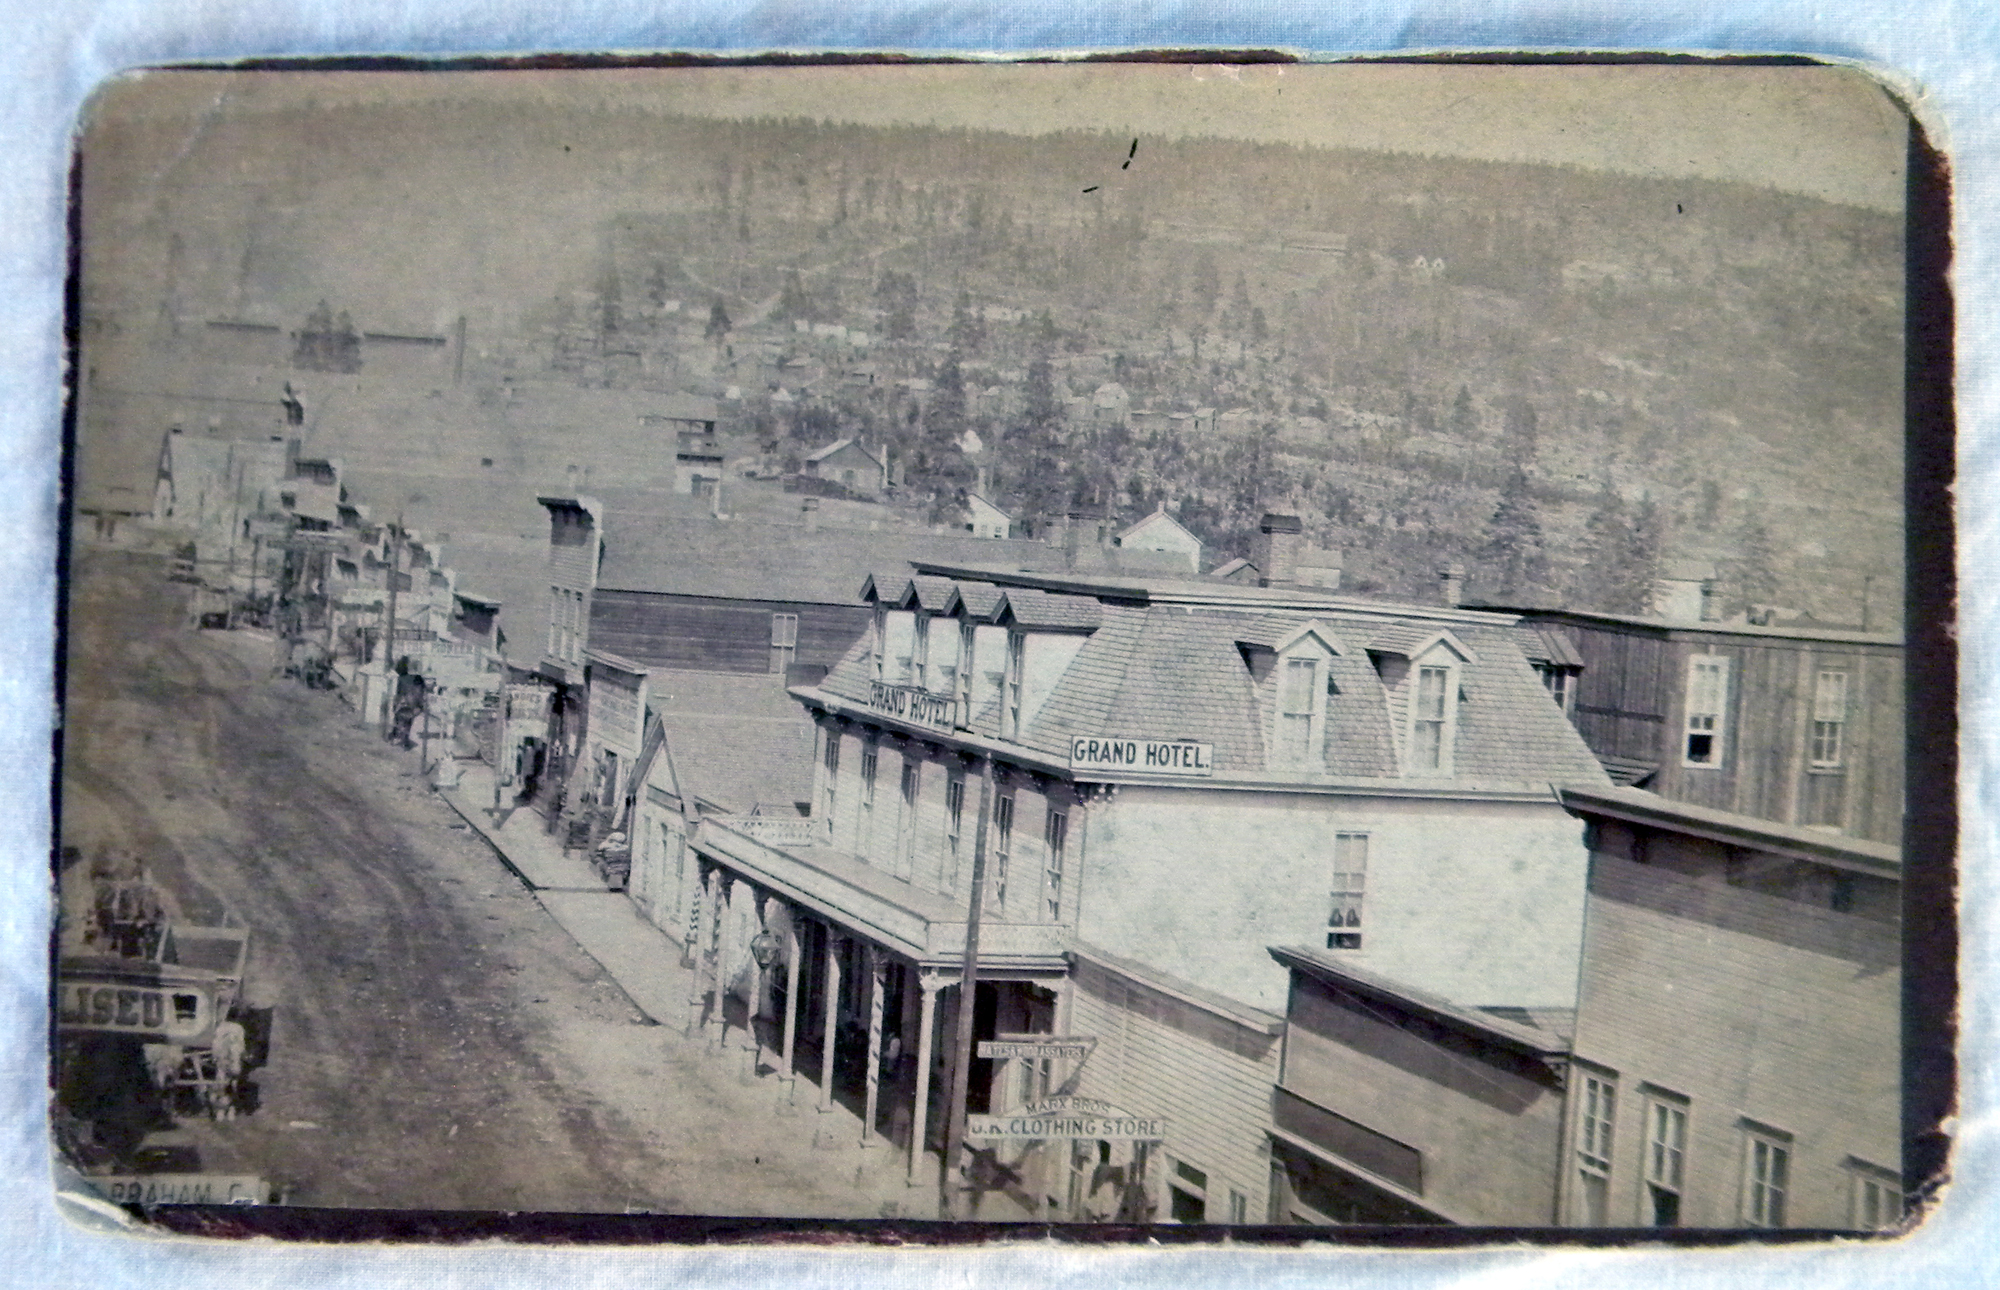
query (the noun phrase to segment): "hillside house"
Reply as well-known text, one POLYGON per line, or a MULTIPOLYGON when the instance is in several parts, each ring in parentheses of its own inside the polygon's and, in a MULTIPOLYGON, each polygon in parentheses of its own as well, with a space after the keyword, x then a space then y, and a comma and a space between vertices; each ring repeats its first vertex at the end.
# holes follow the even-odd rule
POLYGON ((966 517, 965 528, 977 538, 1004 539, 1011 537, 1013 521, 1011 516, 979 495, 975 493, 967 496, 965 511, 966 517))
POLYGON ((803 473, 810 477, 835 482, 855 496, 875 499, 888 489, 888 475, 884 460, 856 439, 840 439, 806 456, 802 464, 803 473))
POLYGON ((1147 550, 1172 553, 1184 558, 1189 573, 1200 572, 1203 542, 1170 515, 1162 505, 1152 513, 1118 533, 1115 539, 1116 545, 1125 550, 1147 550))

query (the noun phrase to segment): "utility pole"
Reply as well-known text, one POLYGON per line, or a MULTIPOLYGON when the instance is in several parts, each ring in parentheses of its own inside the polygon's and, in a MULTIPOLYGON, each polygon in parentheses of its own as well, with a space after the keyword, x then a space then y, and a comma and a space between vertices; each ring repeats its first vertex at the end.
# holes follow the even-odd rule
POLYGON ((385 738, 392 728, 394 719, 394 695, 388 689, 393 671, 394 642, 395 638, 398 580, 401 561, 402 531, 402 515, 400 511, 397 520, 392 528, 387 581, 386 618, 383 636, 382 658, 384 694, 382 730, 385 738))
POLYGON ((995 765, 990 757, 986 759, 978 806, 969 910, 961 968, 960 992, 955 1017, 954 1048, 949 1095, 946 1110, 946 1136, 939 1183, 939 1217, 947 1220, 957 1217, 957 1195, 953 1186, 953 1175, 963 1142, 976 1009, 978 944, 984 891, 989 817, 993 796, 995 765))

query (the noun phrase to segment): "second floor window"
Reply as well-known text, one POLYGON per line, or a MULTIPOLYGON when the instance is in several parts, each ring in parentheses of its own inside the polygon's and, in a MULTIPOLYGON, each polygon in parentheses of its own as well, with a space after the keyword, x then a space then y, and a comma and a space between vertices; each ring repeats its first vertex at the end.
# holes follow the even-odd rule
POLYGON ((1746 1226, 1760 1228, 1783 1228, 1786 1222, 1786 1203, 1789 1186, 1790 1143, 1773 1135, 1751 1131, 1746 1134, 1745 1171, 1742 1218, 1746 1226))
POLYGON ((774 613, 772 617, 770 639, 770 672, 783 675, 796 659, 799 620, 796 614, 774 613))
POLYGON ((995 797, 993 807, 993 897, 996 909, 1004 910, 1006 904, 1015 799, 1009 794, 995 797))
POLYGON ((1725 656, 1695 655, 1690 657, 1687 674, 1684 765, 1712 767, 1720 766, 1722 759, 1722 743, 1726 733, 1726 709, 1729 661, 1725 656))
POLYGON ((1067 814, 1052 807, 1048 811, 1045 829, 1045 895, 1049 921, 1060 921, 1066 846, 1067 814))
POLYGON ((921 780, 921 762, 906 759, 902 766, 897 861, 901 876, 907 878, 913 869, 916 846, 916 822, 921 780))
POLYGON ((1842 764, 1843 738, 1848 692, 1848 672, 1840 670, 1822 670, 1817 673, 1814 695, 1811 758, 1813 768, 1829 769, 1837 768, 1842 764))
POLYGON ((824 781, 823 813, 828 829, 832 827, 836 799, 840 754, 840 734, 829 729, 825 736, 825 745, 823 757, 824 781))
POLYGON ((1582 1079, 1576 1132, 1577 1220, 1583 1226, 1605 1226, 1609 1216, 1609 1181, 1617 1088, 1609 1078, 1586 1074, 1582 1079))
POLYGON ((1330 910, 1326 942, 1328 949, 1360 949, 1362 945, 1362 910, 1367 863, 1368 835, 1360 833, 1340 833, 1335 836, 1330 910))
POLYGON ((947 872, 944 880, 947 888, 955 890, 960 864, 965 779, 962 774, 954 773, 948 778, 946 792, 945 840, 947 872))
POLYGON ((865 858, 872 845, 872 831, 873 810, 879 757, 877 748, 872 742, 864 744, 861 761, 860 807, 861 811, 857 849, 865 858))
POLYGON ((1647 1210, 1642 1216, 1652 1227, 1680 1226, 1687 1128, 1687 1110, 1684 1102, 1661 1095, 1649 1099, 1646 1118, 1647 1138, 1645 1165, 1647 1210))

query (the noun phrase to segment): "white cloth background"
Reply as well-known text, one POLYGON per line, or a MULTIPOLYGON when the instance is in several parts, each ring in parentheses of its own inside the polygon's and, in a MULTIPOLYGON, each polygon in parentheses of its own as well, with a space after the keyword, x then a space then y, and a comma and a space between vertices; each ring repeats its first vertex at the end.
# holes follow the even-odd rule
POLYGON ((503 2, 485 0, 9 0, 0 76, 0 416, 0 581, 12 612, 0 617, 0 744, 11 772, 0 779, 8 828, 0 842, 10 897, 0 904, 0 1021, 5 1033, 0 1282, 29 1286, 619 1286, 677 1283, 866 1287, 1090 1281, 1097 1290, 1191 1284, 1599 1287, 1746 1284, 1876 1287, 1977 1284, 1994 1274, 1994 866, 1995 733, 1996 445, 2000 440, 2000 374, 1993 331, 2000 255, 2000 7, 1952 0, 1492 0, 1350 0, 1338 5, 1280 0, 1115 0, 1090 6, 1049 0, 773 0, 757 5, 715 0, 503 2), (1907 86, 1919 117, 1954 163, 1956 192, 1964 730, 1964 1068, 1957 1186, 1944 1210, 1917 1235, 1892 1247, 1683 1252, 1489 1250, 1450 1252, 1001 1248, 986 1252, 647 1249, 262 1247, 98 1234, 65 1223, 46 1189, 44 967, 51 690, 68 136, 80 101, 100 79, 131 65, 276 54, 795 49, 1006 50, 1277 47, 1323 53, 1452 48, 1794 52, 1859 60, 1907 86))

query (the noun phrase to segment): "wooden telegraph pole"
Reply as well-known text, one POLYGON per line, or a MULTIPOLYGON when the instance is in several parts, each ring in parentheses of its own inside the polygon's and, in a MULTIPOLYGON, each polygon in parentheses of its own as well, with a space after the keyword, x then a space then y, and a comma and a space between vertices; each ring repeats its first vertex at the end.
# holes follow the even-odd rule
POLYGON ((993 797, 994 762, 985 758, 978 805, 969 910, 961 969, 960 992, 955 1016, 954 1049, 945 1124, 946 1134, 939 1183, 939 1215, 942 1220, 956 1217, 958 1192, 953 1188, 953 1175, 964 1138, 977 992, 977 957, 984 889, 989 816, 993 797))
POLYGON ((395 698, 390 678, 393 674, 394 646, 397 616, 397 583, 401 561, 402 531, 402 517, 400 513, 391 531, 387 584, 386 617, 382 658, 384 693, 382 731, 385 738, 393 728, 395 698))

